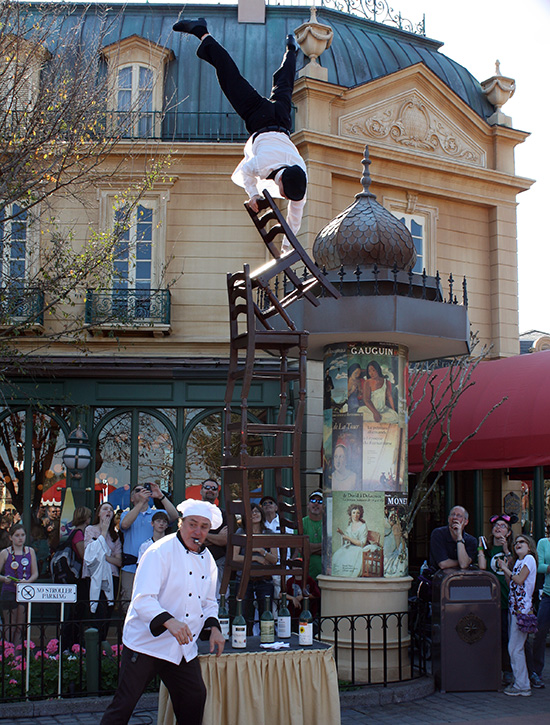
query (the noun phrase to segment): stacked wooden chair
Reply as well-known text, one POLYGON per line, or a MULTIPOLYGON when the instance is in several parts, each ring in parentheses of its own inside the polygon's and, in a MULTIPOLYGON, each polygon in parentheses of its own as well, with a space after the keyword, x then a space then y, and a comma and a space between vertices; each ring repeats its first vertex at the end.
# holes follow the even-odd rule
POLYGON ((252 272, 246 264, 242 271, 227 276, 230 328, 230 357, 225 402, 223 441, 223 472, 226 510, 228 521, 228 542, 225 568, 221 591, 226 591, 232 572, 242 572, 237 597, 243 599, 250 577, 281 575, 283 592, 286 576, 297 576, 306 582, 309 563, 309 538, 303 533, 300 487, 300 461, 301 439, 306 400, 306 372, 308 332, 297 329, 287 308, 302 296, 317 306, 320 301, 313 291, 319 285, 324 293, 338 298, 338 292, 309 257, 288 226, 271 196, 266 191, 257 214, 246 208, 274 260, 252 272), (281 534, 253 534, 251 517, 250 482, 262 478, 266 471, 273 471, 281 534), (276 380, 279 385, 279 407, 274 420, 258 422, 251 420, 249 397, 253 383, 276 380), (253 549, 278 548, 280 553, 279 561, 272 565, 258 565, 252 562, 253 549), (290 242, 290 251, 281 255, 275 240, 284 236, 290 242), (281 295, 272 287, 273 279, 285 277, 281 295), (308 273, 300 276, 292 266, 300 261, 308 273), (242 521, 246 534, 236 534, 236 516, 242 521), (233 547, 244 550, 243 560, 234 560, 233 547), (233 413, 233 400, 236 394, 240 409, 233 413), (288 551, 298 552, 299 556, 289 560, 288 551), (297 391, 290 406, 291 387, 297 391))

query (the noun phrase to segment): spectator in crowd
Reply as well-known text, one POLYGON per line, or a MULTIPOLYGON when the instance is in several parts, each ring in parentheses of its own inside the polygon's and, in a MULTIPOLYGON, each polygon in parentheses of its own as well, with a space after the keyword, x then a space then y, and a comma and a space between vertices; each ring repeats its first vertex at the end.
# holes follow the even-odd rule
POLYGON ((530 679, 532 686, 538 689, 544 687, 544 683, 542 679, 542 674, 544 666, 546 642, 548 632, 550 628, 550 528, 547 537, 540 539, 537 545, 538 563, 538 573, 544 575, 544 581, 537 616, 537 631, 534 636, 533 647, 533 666, 530 679))
POLYGON ((314 618, 318 615, 321 594, 316 581, 308 574, 306 590, 305 593, 302 586, 302 578, 293 576, 286 579, 286 589, 288 606, 293 623, 293 627, 297 632, 297 621, 302 610, 302 600, 305 595, 309 596, 309 608, 314 618))
POLYGON ((310 551, 309 574, 315 581, 322 572, 322 553, 323 521, 324 503, 322 491, 318 489, 312 492, 309 497, 307 507, 307 514, 303 519, 303 524, 304 534, 309 535, 310 545, 310 551))
POLYGON ((278 513, 278 508, 276 500, 272 496, 266 495, 260 501, 260 506, 264 514, 264 523, 265 527, 274 533, 280 533, 280 523, 278 513))
POLYGON ((166 511, 172 524, 178 517, 177 510, 156 483, 138 484, 132 490, 130 495, 131 509, 123 513, 120 520, 120 529, 123 535, 123 563, 120 575, 120 595, 123 611, 126 611, 131 596, 140 545, 151 535, 151 519, 155 512, 153 504, 166 511))
POLYGON ((508 608, 509 592, 509 585, 502 570, 498 565, 499 559, 504 559, 510 567, 513 556, 511 517, 506 514, 496 514, 489 519, 492 526, 492 542, 490 548, 485 552, 484 539, 480 537, 478 549, 478 564, 481 571, 489 568, 496 575, 500 585, 501 593, 501 656, 503 679, 503 683, 508 686, 512 681, 512 673, 508 649, 508 626, 509 612, 508 608))
POLYGON ((532 596, 535 585, 537 569, 537 554, 536 545, 532 537, 520 533, 514 544, 514 559, 513 570, 508 565, 503 558, 499 560, 498 565, 503 571, 510 588, 509 597, 509 653, 514 679, 514 683, 505 688, 504 693, 511 696, 530 696, 531 689, 525 654, 525 644, 528 633, 522 621, 533 613, 532 596))
MULTIPOLYGON (((216 596, 219 599, 220 588, 224 570, 226 557, 227 537, 227 519, 225 511, 220 510, 222 518, 220 526, 210 531, 206 539, 206 545, 216 562, 218 570, 218 576, 216 596)), ((209 478, 202 482, 200 492, 202 500, 215 505, 220 496, 220 485, 216 480, 209 478)))
MULTIPOLYGON (((260 614, 262 604, 265 596, 273 597, 274 591, 273 581, 271 576, 263 577, 250 577, 243 603, 244 615, 247 622, 249 635, 252 635, 254 618, 254 599, 256 599, 260 614)), ((252 564, 269 565, 275 564, 278 558, 278 550, 274 548, 267 549, 255 547, 252 551, 252 564)), ((264 513, 258 504, 252 503, 251 507, 252 529, 253 533, 272 533, 266 528, 264 513)), ((233 552, 234 561, 244 561, 244 547, 235 546, 233 552)), ((246 533, 246 529, 244 519, 241 526, 235 533, 239 535, 246 533)), ((237 582, 241 579, 240 572, 237 572, 237 582)))
MULTIPOLYGON (((77 603, 66 605, 65 610, 66 622, 62 631, 62 642, 64 651, 70 650, 74 644, 81 644, 85 627, 83 623, 88 613, 89 589, 89 579, 84 578, 82 568, 77 583, 77 603)), ((71 547, 78 562, 83 565, 85 545, 84 538, 84 531, 91 522, 91 511, 88 507, 82 506, 76 508, 69 528, 72 533, 71 547)))
POLYGON ((200 636, 209 637, 211 654, 216 650, 218 656, 223 652, 225 641, 217 618, 218 606, 215 598, 217 570, 214 560, 204 545, 209 529, 221 526, 221 516, 218 508, 206 502, 189 499, 178 506, 182 515, 178 533, 162 538, 147 549, 137 570, 133 595, 123 629, 123 649, 118 688, 113 700, 101 720, 101 725, 115 725, 127 723, 141 695, 154 677, 159 675, 169 692, 177 722, 188 725, 201 725, 206 697, 206 691, 198 658, 197 642, 200 636))
POLYGON ((0 597, 4 627, 3 639, 11 642, 16 647, 21 644, 23 639, 22 635, 25 618, 25 605, 16 602, 16 584, 23 581, 32 582, 38 578, 38 570, 36 556, 33 549, 25 545, 26 533, 23 524, 17 523, 11 527, 9 534, 10 542, 9 547, 0 551, 0 567, 2 587, 0 597))
POLYGON ((471 565, 475 557, 477 548, 476 538, 464 531, 469 521, 468 511, 461 506, 456 506, 451 509, 448 518, 448 526, 436 528, 431 534, 430 543, 430 563, 433 567, 442 569, 453 568, 466 569, 471 565))
POLYGON ((32 522, 30 527, 31 537, 30 543, 36 554, 38 567, 39 577, 43 577, 49 575, 49 568, 50 552, 46 530, 39 519, 32 515, 32 522))
POLYGON ((11 543, 9 535, 9 530, 10 528, 8 514, 0 514, 0 551, 10 546, 11 543))
POLYGON ((105 501, 97 508, 93 524, 86 527, 84 534, 84 554, 83 577, 90 577, 89 601, 92 613, 98 621, 98 626, 100 641, 104 641, 107 635, 108 623, 113 611, 114 599, 118 591, 119 581, 119 572, 122 561, 122 546, 119 535, 115 528, 114 509, 111 503, 105 501), (109 587, 103 582, 110 582, 109 587))
POLYGON ((166 511, 162 510, 158 510, 153 515, 151 520, 152 530, 152 536, 141 544, 138 554, 138 564, 146 550, 154 543, 165 536, 170 523, 166 511))
MULTIPOLYGON (((260 501, 260 506, 264 514, 264 524, 267 529, 274 533, 279 534, 281 533, 280 519, 278 513, 278 505, 276 500, 270 495, 265 495, 260 501)), ((280 599, 281 585, 281 575, 274 575, 272 578, 274 586, 274 592, 273 596, 274 600, 280 599)), ((287 550, 287 562, 290 557, 290 550, 287 550)), ((278 563, 280 562, 280 552, 279 550, 278 563)), ((286 531, 292 533, 291 528, 286 531)), ((275 603, 272 605, 275 607, 275 603)))

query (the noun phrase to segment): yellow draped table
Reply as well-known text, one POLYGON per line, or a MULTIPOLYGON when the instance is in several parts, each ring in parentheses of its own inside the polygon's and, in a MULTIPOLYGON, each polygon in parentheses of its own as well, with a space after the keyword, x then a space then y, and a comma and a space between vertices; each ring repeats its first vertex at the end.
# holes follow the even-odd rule
MULTIPOLYGON (((246 651, 233 650, 228 641, 223 655, 218 658, 210 654, 199 655, 202 673, 207 690, 207 697, 203 725, 340 725, 340 706, 337 675, 332 646, 314 641, 313 647, 299 648, 296 635, 292 634, 290 649, 266 650, 259 648, 259 637, 249 637, 246 651)), ((166 687, 161 683, 159 694, 159 704, 157 725, 176 725, 171 702, 166 687)))

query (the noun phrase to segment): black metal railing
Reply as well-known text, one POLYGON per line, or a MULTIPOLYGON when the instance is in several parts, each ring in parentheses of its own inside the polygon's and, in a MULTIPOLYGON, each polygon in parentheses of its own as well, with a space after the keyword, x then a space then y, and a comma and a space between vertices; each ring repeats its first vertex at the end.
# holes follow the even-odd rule
POLYGON ((42 291, 38 289, 14 286, 10 287, 0 287, 0 327, 4 327, 9 326, 15 323, 27 325, 43 325, 44 317, 44 295, 42 291))
MULTIPOLYGON (((427 275, 425 268, 422 273, 407 272, 400 270, 395 266, 391 269, 379 267, 376 265, 352 268, 342 265, 339 269, 328 272, 323 268, 323 274, 327 275, 343 296, 401 296, 457 305, 469 306, 466 276, 458 286, 452 274, 447 278, 447 290, 443 289, 441 277, 438 270, 435 276, 427 275), (457 286, 461 288, 457 295, 457 286)), ((271 289, 277 298, 284 297, 295 287, 284 273, 273 279, 271 289)), ((269 306, 269 301, 263 290, 257 289, 257 303, 262 310, 269 306)), ((301 276, 306 282, 311 275, 305 266, 301 276)), ((325 296, 324 288, 320 288, 320 296, 325 296)))
MULTIPOLYGON (((22 625, 22 643, 17 649, 5 639, 0 640, 0 702, 61 697, 111 695, 117 686, 122 646, 122 631, 124 620, 120 613, 108 620, 90 619, 68 620, 61 625, 58 619, 57 605, 47 605, 33 623, 22 625), (29 688, 27 689, 27 659, 26 642, 28 638, 31 643, 29 663, 29 688), (103 632, 104 642, 98 642, 98 631, 103 632)), ((400 682, 423 676, 427 673, 427 648, 423 628, 417 627, 417 620, 407 612, 317 617, 314 623, 315 638, 333 645, 341 688, 400 682)), ((158 681, 151 685, 151 690, 158 689, 158 681)), ((297 619, 293 624, 293 631, 297 631, 298 625, 297 619)))
POLYGON ((229 112, 195 112, 115 111, 107 113, 99 126, 100 132, 108 137, 132 140, 143 139, 157 139, 163 141, 205 142, 244 142, 248 137, 244 123, 237 113, 229 112))
POLYGON ((155 289, 151 290, 137 289, 109 289, 98 291, 88 290, 85 303, 85 323, 92 327, 110 326, 121 327, 153 327, 158 325, 169 326, 170 322, 171 294, 168 289, 155 289))
MULTIPOLYGON (((417 24, 402 17, 401 12, 393 9, 386 0, 317 0, 317 8, 322 7, 337 10, 352 15, 356 15, 380 23, 391 25, 405 31, 425 36, 425 16, 417 24)), ((267 0, 267 5, 311 6, 311 0, 267 0)))

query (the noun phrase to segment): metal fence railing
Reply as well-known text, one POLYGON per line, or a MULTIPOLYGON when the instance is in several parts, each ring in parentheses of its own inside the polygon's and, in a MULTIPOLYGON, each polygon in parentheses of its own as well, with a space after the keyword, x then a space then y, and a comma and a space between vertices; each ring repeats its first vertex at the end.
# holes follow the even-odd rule
MULTIPOLYGON (((124 620, 121 611, 108 620, 74 618, 68 608, 66 621, 60 624, 57 607, 45 605, 35 617, 35 621, 22 625, 21 643, 14 646, 8 639, 10 633, 5 626, 0 644, 0 702, 45 699, 60 697, 111 695, 116 690, 122 647, 122 629, 124 620)), ((426 674, 428 656, 423 627, 419 627, 418 619, 407 612, 373 614, 318 617, 314 623, 315 638, 333 645, 341 689, 374 684, 386 685, 413 679, 426 674)), ((157 691, 159 682, 151 683, 150 691, 157 691)), ((293 630, 297 631, 298 621, 293 621, 293 630)))

